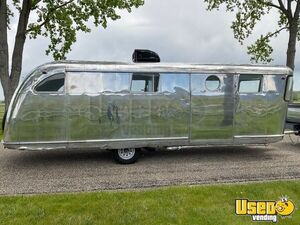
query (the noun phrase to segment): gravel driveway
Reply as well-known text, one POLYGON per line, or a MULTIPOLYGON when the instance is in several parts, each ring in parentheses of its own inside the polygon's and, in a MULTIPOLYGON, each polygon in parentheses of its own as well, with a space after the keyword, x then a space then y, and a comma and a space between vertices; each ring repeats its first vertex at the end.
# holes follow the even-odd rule
POLYGON ((117 165, 112 160, 111 153, 106 151, 87 151, 83 150, 69 151, 53 151, 31 152, 8 150, 0 148, 0 194, 9 194, 59 192, 90 191, 109 189, 120 189, 163 186, 168 185, 220 183, 246 181, 269 180, 300 178, 300 144, 292 145, 287 137, 283 142, 270 145, 266 147, 262 146, 257 147, 212 147, 198 148, 170 151, 144 152, 138 163, 131 165, 117 165))

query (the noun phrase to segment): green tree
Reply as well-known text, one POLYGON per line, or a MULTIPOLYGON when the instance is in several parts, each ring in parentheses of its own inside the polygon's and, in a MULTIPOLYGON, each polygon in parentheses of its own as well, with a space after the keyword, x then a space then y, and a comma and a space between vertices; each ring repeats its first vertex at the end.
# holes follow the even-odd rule
POLYGON ((64 59, 66 54, 70 51, 73 43, 76 42, 76 36, 79 31, 86 32, 91 31, 88 25, 89 20, 93 21, 95 26, 107 27, 107 19, 116 20, 121 16, 116 12, 123 9, 125 9, 130 12, 132 8, 140 6, 144 4, 143 0, 51 0, 13 0, 8 2, 7 0, 0 0, 0 78, 4 93, 6 109, 11 100, 13 94, 19 82, 22 68, 22 58, 25 41, 27 37, 35 39, 39 36, 49 37, 50 41, 46 54, 52 54, 55 60, 64 59), (18 16, 18 22, 13 51, 12 50, 11 66, 9 66, 8 31, 10 28, 10 22, 12 18, 18 16))
POLYGON ((281 31, 287 31, 289 35, 289 39, 287 49, 287 54, 286 65, 294 70, 295 64, 296 42, 300 40, 299 20, 300 6, 300 1, 298 0, 255 0, 204 0, 208 5, 208 10, 219 9, 221 5, 225 6, 227 11, 235 13, 235 19, 232 23, 231 29, 232 28, 235 38, 243 45, 244 40, 250 36, 257 23, 265 16, 269 15, 274 10, 278 11, 277 25, 278 25, 276 30, 265 32, 267 33, 261 35, 252 45, 248 46, 248 52, 251 56, 251 60, 258 62, 258 61, 265 62, 271 62, 272 60, 271 56, 273 49, 270 43, 271 38, 276 37, 281 31))

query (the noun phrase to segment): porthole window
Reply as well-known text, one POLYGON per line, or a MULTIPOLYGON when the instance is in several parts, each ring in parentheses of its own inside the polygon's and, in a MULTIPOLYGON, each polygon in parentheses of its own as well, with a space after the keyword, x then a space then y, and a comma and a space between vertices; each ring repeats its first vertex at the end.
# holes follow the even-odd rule
POLYGON ((65 75, 62 73, 58 74, 56 74, 47 78, 42 81, 35 87, 35 91, 38 92, 46 92, 57 93, 61 93, 64 91, 64 87, 65 75))
POLYGON ((212 91, 216 91, 220 88, 220 84, 221 84, 220 80, 217 76, 213 75, 211 76, 210 76, 206 79, 205 83, 207 90, 212 91))

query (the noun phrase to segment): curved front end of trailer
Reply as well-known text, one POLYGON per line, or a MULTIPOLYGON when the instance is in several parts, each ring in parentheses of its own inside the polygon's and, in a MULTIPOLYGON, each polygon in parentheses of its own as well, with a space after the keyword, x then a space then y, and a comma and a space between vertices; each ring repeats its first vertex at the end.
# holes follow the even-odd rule
MULTIPOLYGON (((58 121, 57 114, 52 112, 60 112, 61 116, 64 112, 61 111, 63 104, 57 104, 60 100, 61 96, 56 98, 51 94, 42 97, 34 91, 35 84, 39 82, 52 73, 56 73, 60 71, 64 72, 64 66, 60 64, 47 64, 39 67, 32 71, 17 88, 14 94, 8 109, 5 121, 3 143, 5 148, 25 150, 37 150, 58 148, 66 148, 66 144, 55 143, 61 141, 65 142, 65 137, 60 138, 60 134, 64 132, 59 129, 51 130, 54 124, 61 124, 62 120, 58 121), (51 136, 55 144, 55 147, 51 142, 51 136), (45 104, 49 106, 49 108, 44 108, 45 104)), ((65 115, 63 115, 64 122, 66 118, 65 115)), ((64 125, 61 126, 63 129, 64 125)))

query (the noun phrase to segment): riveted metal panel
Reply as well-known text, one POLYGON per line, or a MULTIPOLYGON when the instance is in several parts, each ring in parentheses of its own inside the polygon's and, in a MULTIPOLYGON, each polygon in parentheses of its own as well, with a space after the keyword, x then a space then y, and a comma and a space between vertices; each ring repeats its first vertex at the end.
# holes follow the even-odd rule
POLYGON ((191 74, 192 96, 192 107, 191 112, 192 116, 191 123, 191 141, 196 141, 208 139, 232 139, 233 133, 234 93, 233 80, 233 76, 224 74, 191 74), (207 79, 212 76, 216 76, 220 81, 219 87, 214 90, 209 90, 206 84, 207 79))
POLYGON ((268 111, 267 110, 268 117, 267 115, 265 123, 266 125, 266 133, 270 135, 273 134, 279 134, 283 133, 284 129, 287 109, 288 102, 284 101, 284 95, 287 78, 285 75, 279 76, 273 75, 271 76, 265 76, 265 79, 264 77, 266 83, 265 87, 266 97, 266 103, 268 111))
POLYGON ((256 93, 241 93, 237 91, 236 109, 235 118, 235 135, 260 135, 281 134, 283 131, 287 104, 284 100, 284 91, 286 80, 286 76, 277 76, 273 75, 267 76, 260 75, 262 80, 262 86, 260 91, 256 93))
MULTIPOLYGON (((115 92, 101 88, 97 89, 97 85, 92 85, 91 89, 89 84, 84 88, 85 82, 90 83, 89 79, 80 79, 76 82, 79 77, 76 71, 67 74, 68 86, 67 104, 68 120, 68 141, 115 139, 142 138, 177 137, 188 137, 189 110, 190 106, 189 83, 189 74, 178 74, 179 79, 172 79, 173 74, 160 74, 161 84, 157 92, 129 92, 130 79, 122 79, 123 82, 128 82, 128 87, 123 84, 122 92, 115 92), (163 84, 169 80, 171 83, 163 84), (76 86, 82 86, 78 89, 76 86)), ((91 75, 97 84, 97 77, 112 75, 109 73, 86 73, 85 76, 91 75)), ((123 77, 131 76, 128 74, 118 74, 123 77)))

